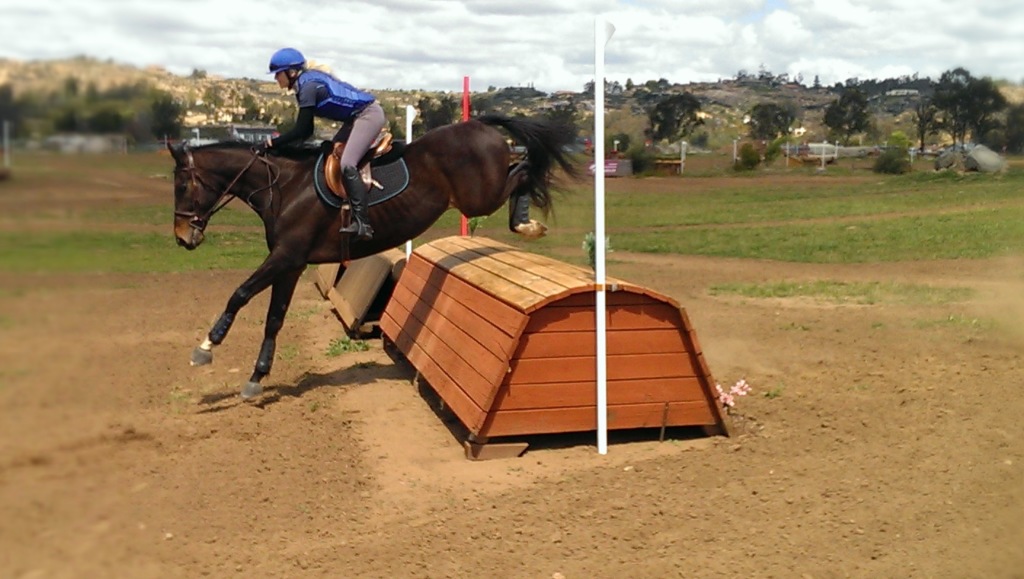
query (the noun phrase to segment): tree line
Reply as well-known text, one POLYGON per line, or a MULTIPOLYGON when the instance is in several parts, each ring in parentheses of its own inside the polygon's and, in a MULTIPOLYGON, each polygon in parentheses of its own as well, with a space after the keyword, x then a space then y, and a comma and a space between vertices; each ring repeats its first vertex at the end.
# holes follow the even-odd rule
MULTIPOLYGON (((823 120, 829 139, 849 143, 855 137, 872 131, 874 123, 871 101, 894 89, 912 87, 917 93, 913 106, 916 143, 923 149, 927 137, 945 132, 959 145, 971 141, 1014 152, 1024 152, 1024 105, 1009 105, 991 78, 978 78, 962 67, 945 71, 937 81, 915 77, 864 81, 851 79, 827 89, 838 96, 825 107, 823 120)), ((93 84, 83 87, 75 78, 67 78, 61 90, 46 94, 24 94, 16 99, 11 85, 0 85, 0 118, 13 121, 15 136, 22 137, 53 132, 125 133, 132 141, 181 136, 184 106, 172 96, 141 82, 100 91, 93 84)), ((641 84, 606 82, 606 98, 619 102, 628 91, 646 118, 642 136, 649 142, 677 141, 691 136, 693 144, 707 143, 708 133, 693 135, 703 123, 702 99, 689 92, 677 92, 666 78, 641 84)), ((765 98, 744 113, 750 139, 769 141, 788 136, 804 112, 792 102, 765 98)), ((414 134, 460 120, 461 100, 457 94, 419 97, 414 134)), ((529 87, 491 89, 471 96, 473 115, 546 98, 546 94, 529 87)), ((587 114, 583 107, 592 94, 594 84, 589 82, 582 93, 574 93, 560 101, 547 101, 540 113, 561 124, 577 129, 587 114)), ((288 111, 280 111, 270 119, 250 94, 240 94, 249 121, 270 122, 283 118, 286 125, 291 119, 288 111)), ((740 71, 735 80, 773 84, 799 82, 784 75, 773 75, 762 67, 756 76, 740 71)), ((392 103, 385 104, 393 133, 404 134, 400 107, 392 103)), ((224 95, 211 86, 202 96, 203 105, 214 111, 224 103, 224 95)), ((613 140, 619 141, 621 151, 630 146, 630 135, 623 133, 608 134, 608 151, 613 140)))
POLYGON ((11 83, 0 85, 0 118, 11 122, 13 137, 24 138, 56 132, 82 132, 106 134, 123 134, 133 141, 145 141, 166 136, 178 137, 181 133, 184 107, 168 93, 153 88, 144 82, 119 86, 102 91, 92 84, 83 88, 77 79, 68 77, 60 90, 44 94, 27 93, 16 97, 11 83))
MULTIPOLYGON (((914 79, 918 96, 914 106, 913 120, 918 148, 923 151, 927 137, 946 132, 954 143, 962 146, 971 141, 996 149, 1019 153, 1024 151, 1024 104, 1011 105, 990 77, 974 77, 967 69, 960 67, 944 72, 937 81, 914 79)), ((833 90, 840 95, 825 107, 823 122, 829 133, 829 139, 849 144, 854 136, 869 132, 873 126, 873 118, 868 93, 855 78, 842 85, 837 85, 833 90)), ((756 104, 748 113, 750 138, 761 140, 771 140, 787 135, 794 122, 798 120, 799 111, 789 104, 767 101, 756 104)))

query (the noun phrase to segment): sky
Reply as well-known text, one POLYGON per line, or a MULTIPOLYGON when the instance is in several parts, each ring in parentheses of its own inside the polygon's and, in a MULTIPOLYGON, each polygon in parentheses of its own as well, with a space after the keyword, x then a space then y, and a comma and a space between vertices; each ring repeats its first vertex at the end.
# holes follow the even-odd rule
POLYGON ((605 77, 609 81, 642 83, 663 78, 675 83, 704 82, 735 77, 740 70, 755 75, 762 69, 829 85, 849 79, 880 79, 914 74, 935 79, 944 71, 961 66, 976 76, 1024 83, 1024 0, 491 0, 469 1, 439 0, 242 0, 0 0, 0 59, 43 60, 83 55, 140 66, 157 65, 182 76, 197 69, 228 78, 264 78, 270 55, 280 47, 294 47, 354 85, 369 89, 413 89, 462 91, 463 76, 470 76, 471 91, 483 91, 489 87, 532 86, 545 92, 580 91, 594 78, 595 17, 602 14, 616 29, 606 46, 605 77))

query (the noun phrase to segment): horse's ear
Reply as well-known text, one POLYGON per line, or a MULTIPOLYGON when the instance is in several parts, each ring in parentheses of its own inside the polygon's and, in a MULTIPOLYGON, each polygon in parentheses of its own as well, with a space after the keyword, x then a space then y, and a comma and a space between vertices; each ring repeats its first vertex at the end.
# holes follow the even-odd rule
POLYGON ((184 155, 184 151, 185 141, 182 141, 176 144, 172 144, 172 143, 169 139, 165 141, 167 148, 172 156, 176 162, 182 162, 184 155))

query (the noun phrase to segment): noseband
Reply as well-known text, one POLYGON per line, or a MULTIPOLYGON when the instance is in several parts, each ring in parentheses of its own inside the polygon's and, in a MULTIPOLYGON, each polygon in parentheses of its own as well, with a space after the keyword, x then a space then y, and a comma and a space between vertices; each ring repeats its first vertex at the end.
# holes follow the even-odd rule
MULTIPOLYGON (((231 191, 241 178, 258 160, 265 164, 267 168, 268 185, 252 191, 242 200, 260 214, 261 210, 252 204, 253 196, 267 189, 271 192, 271 200, 267 200, 266 207, 270 206, 273 193, 273 187, 277 184, 280 173, 276 165, 254 152, 253 156, 222 192, 218 195, 218 200, 210 210, 201 215, 195 211, 174 211, 175 216, 189 219, 189 226, 199 231, 203 231, 214 214, 218 212, 237 196, 231 191)), ((197 196, 200 187, 209 190, 213 190, 202 178, 196 166, 192 151, 185 145, 183 149, 187 164, 181 169, 189 176, 193 209, 197 204, 197 196)))

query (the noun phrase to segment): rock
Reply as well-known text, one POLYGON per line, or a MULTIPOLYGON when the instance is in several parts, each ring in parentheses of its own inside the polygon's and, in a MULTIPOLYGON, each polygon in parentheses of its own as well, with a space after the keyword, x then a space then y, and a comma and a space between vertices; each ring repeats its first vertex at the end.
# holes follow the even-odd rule
POLYGON ((988 173, 993 173, 1000 172, 1006 169, 1007 164, 1006 160, 997 153, 988 148, 983 145, 976 145, 967 155, 964 164, 966 170, 988 173))

